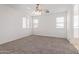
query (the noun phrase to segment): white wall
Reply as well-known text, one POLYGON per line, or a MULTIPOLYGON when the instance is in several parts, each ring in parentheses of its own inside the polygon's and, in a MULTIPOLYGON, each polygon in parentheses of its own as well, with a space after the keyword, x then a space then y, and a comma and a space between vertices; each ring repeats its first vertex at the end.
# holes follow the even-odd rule
POLYGON ((18 9, 8 7, 4 5, 0 5, 0 44, 14 40, 22 37, 27 36, 31 34, 31 20, 32 20, 29 16, 30 23, 29 21, 30 25, 29 24, 30 28, 26 28, 28 27, 24 28, 22 26, 22 18, 25 17, 27 18, 27 13, 23 12, 25 11, 17 10, 18 9))
POLYGON ((76 5, 74 5, 68 10, 67 15, 67 39, 69 40, 73 40, 75 38, 79 38, 79 28, 74 27, 74 22, 76 21, 76 23, 78 23, 79 26, 79 17, 78 13, 79 15, 79 13, 78 9, 79 11, 78 7, 75 8, 76 5), (74 19, 74 15, 75 16, 78 15, 78 17, 75 19, 78 19, 78 21, 77 21, 74 19))
POLYGON ((73 5, 67 12, 67 39, 69 40, 73 39, 74 35, 73 34, 73 5))
POLYGON ((55 37, 66 38, 66 13, 65 13, 61 12, 63 13, 58 13, 50 15, 44 16, 45 15, 41 16, 37 16, 33 17, 33 22, 34 20, 34 19, 38 19, 38 27, 36 28, 34 28, 34 23, 33 26, 33 34, 36 35, 50 36, 55 37), (65 28, 56 28, 56 17, 61 17, 64 16, 65 18, 65 28))
POLYGON ((74 38, 79 38, 79 9, 79 5, 74 5, 74 20, 73 24, 78 25, 78 26, 74 27, 74 38), (75 16, 76 16, 76 17, 75 18, 75 16))

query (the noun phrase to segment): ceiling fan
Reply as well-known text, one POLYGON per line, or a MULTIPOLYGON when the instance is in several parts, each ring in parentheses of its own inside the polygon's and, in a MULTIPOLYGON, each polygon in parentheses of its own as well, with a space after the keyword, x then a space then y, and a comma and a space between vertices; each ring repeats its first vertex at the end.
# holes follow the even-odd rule
POLYGON ((39 4, 36 4, 36 6, 33 12, 34 15, 35 13, 35 16, 39 16, 45 13, 50 13, 50 11, 49 10, 44 8, 44 7, 39 4))

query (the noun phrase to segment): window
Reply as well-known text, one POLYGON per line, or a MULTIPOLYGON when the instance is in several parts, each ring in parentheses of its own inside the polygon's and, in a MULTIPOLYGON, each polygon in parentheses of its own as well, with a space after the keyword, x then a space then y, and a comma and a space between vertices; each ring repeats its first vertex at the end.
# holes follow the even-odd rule
POLYGON ((29 18, 31 17, 28 16, 26 21, 27 25, 26 23, 28 29, 29 27, 30 29, 30 19, 29 18))
POLYGON ((37 28, 38 26, 38 19, 34 19, 33 22, 34 28, 37 28))
POLYGON ((57 17, 56 20, 56 28, 64 28, 64 17, 57 17))
POLYGON ((74 22, 73 27, 75 28, 79 28, 79 26, 78 15, 75 15, 74 18, 74 22))
POLYGON ((30 27, 30 22, 29 17, 25 18, 27 17, 23 17, 22 20, 22 28, 25 28, 23 29, 28 28, 30 27))
POLYGON ((74 19, 73 24, 73 28, 79 28, 79 21, 78 17, 79 17, 78 13, 79 11, 78 7, 79 7, 78 5, 74 5, 74 19))
POLYGON ((79 16, 79 5, 77 4, 78 5, 74 5, 74 18, 73 22, 74 34, 74 38, 79 38, 79 18, 78 20, 79 16))
POLYGON ((22 28, 24 28, 25 30, 26 26, 26 17, 23 17, 22 20, 22 28))

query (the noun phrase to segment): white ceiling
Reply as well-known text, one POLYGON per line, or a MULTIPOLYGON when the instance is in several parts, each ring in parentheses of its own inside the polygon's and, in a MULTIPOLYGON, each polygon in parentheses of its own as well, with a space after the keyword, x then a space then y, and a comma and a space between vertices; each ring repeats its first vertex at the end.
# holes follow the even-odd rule
MULTIPOLYGON (((71 4, 41 4, 42 8, 47 9, 52 13, 55 12, 62 12, 66 11, 74 5, 71 4)), ((4 4, 7 6, 11 8, 13 8, 19 10, 30 12, 33 11, 36 5, 34 4, 4 4)))

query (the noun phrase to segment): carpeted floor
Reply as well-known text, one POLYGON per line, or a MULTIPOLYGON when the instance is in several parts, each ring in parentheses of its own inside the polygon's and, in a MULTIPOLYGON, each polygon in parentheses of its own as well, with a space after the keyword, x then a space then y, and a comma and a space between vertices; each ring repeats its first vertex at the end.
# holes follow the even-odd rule
POLYGON ((34 35, 33 35, 23 38, 10 42, 0 45, 0 53, 3 54, 74 54, 78 53, 78 52, 75 47, 68 42, 67 39, 58 38, 52 37, 40 36, 34 35))

